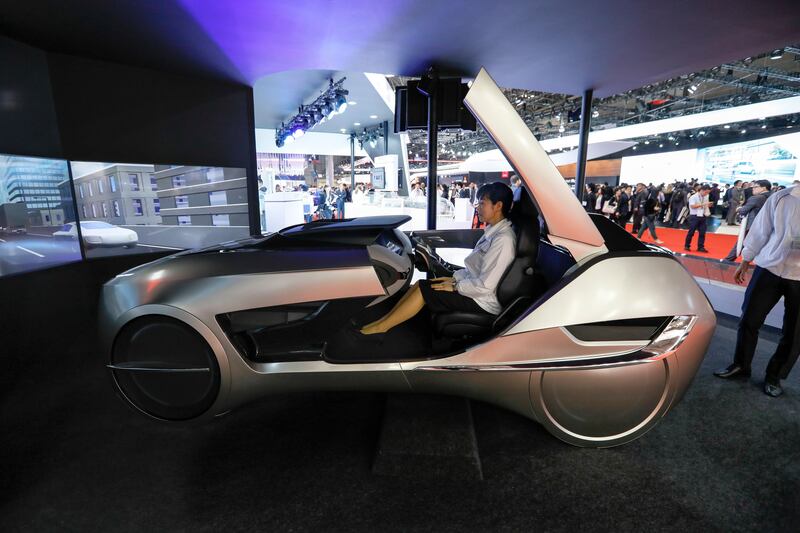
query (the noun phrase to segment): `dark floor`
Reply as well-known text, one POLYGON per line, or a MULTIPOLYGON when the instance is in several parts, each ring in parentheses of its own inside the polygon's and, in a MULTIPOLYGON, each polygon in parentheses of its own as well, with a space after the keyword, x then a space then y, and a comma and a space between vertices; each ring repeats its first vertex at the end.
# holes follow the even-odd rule
POLYGON ((99 366, 87 358, 76 373, 70 352, 35 356, 40 359, 17 369, 14 379, 0 393, 0 531, 121 531, 312 530, 445 530, 606 531, 611 530, 758 531, 795 530, 800 519, 800 370, 787 381, 785 397, 768 399, 757 386, 774 342, 761 341, 751 383, 728 383, 710 376, 713 369, 727 363, 735 341, 735 331, 720 324, 702 369, 682 402, 656 428, 633 444, 606 450, 577 449, 562 443, 525 418, 484 404, 472 404, 484 481, 375 476, 370 472, 385 399, 381 394, 323 393, 276 397, 252 404, 210 424, 180 428, 154 423, 128 410, 114 395, 99 366))

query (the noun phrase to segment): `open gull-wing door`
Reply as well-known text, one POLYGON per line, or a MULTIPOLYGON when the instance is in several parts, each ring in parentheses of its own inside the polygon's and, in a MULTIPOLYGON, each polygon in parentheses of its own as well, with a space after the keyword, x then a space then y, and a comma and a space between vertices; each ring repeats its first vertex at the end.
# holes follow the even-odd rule
POLYGON ((565 246, 577 260, 592 254, 606 251, 602 236, 531 131, 485 69, 481 69, 465 98, 464 102, 511 164, 536 202, 547 224, 549 238, 553 243, 565 246))

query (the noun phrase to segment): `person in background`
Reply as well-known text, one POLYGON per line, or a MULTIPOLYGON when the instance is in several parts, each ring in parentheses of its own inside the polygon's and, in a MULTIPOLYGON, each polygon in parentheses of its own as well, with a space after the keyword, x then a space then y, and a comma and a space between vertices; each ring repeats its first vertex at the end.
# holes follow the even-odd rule
POLYGON ((655 218, 660 210, 657 193, 654 189, 650 193, 644 203, 644 215, 642 219, 642 223, 637 236, 640 240, 644 233, 645 229, 649 229, 651 237, 656 243, 663 244, 663 241, 658 238, 655 227, 655 218))
MULTIPOLYGON (((738 209, 738 215, 745 219, 746 217, 746 222, 744 226, 745 238, 749 232, 751 226, 755 220, 759 212, 769 197, 771 185, 768 180, 759 180, 754 182, 751 188, 753 193, 743 206, 738 209)), ((735 243, 729 253, 724 259, 728 261, 735 261, 738 256, 737 249, 737 244, 735 243)))
POLYGON ((742 186, 742 187, 744 194, 744 200, 742 201, 746 202, 750 197, 753 193, 752 186, 753 186, 753 182, 744 182, 742 186))
POLYGON ((706 253, 709 251, 704 248, 705 237, 707 226, 707 219, 710 215, 710 210, 711 202, 707 200, 711 188, 704 183, 689 199, 689 229, 685 241, 684 249, 690 251, 691 242, 696 231, 699 233, 697 251, 706 253))
POLYGON ((521 180, 516 174, 512 174, 510 178, 511 187, 513 194, 514 201, 518 201, 520 198, 522 185, 521 184, 521 180))
POLYGON ((736 180, 733 187, 728 189, 726 192, 726 200, 728 207, 726 219, 726 223, 729 225, 737 225, 736 221, 737 219, 737 211, 744 201, 744 193, 742 189, 742 180, 736 180))
POLYGON ((669 222, 670 227, 680 226, 680 219, 682 211, 686 208, 687 200, 687 191, 685 183, 684 183, 677 186, 673 191, 670 206, 671 216, 669 222))
MULTIPOLYGON (((470 201, 474 204, 477 200, 476 194, 478 189, 477 184, 473 182, 472 181, 469 185, 469 189, 470 201)), ((512 193, 512 198, 513 196, 513 191, 512 193)))
POLYGON ((604 199, 603 206, 604 214, 614 222, 624 228, 624 220, 627 209, 627 202, 625 202, 622 196, 624 193, 622 188, 617 188, 614 193, 614 195, 607 199, 604 199))
POLYGON ((339 187, 334 196, 335 200, 334 199, 335 205, 337 218, 344 219, 345 205, 347 197, 347 188, 344 182, 339 183, 339 187))
POLYGON ((587 184, 586 186, 584 200, 585 206, 585 210, 590 213, 598 212, 595 209, 595 205, 597 201, 597 196, 595 192, 595 184, 587 184))
MULTIPOLYGON (((633 214, 632 210, 633 198, 634 195, 633 190, 633 186, 624 184, 622 186, 623 192, 622 199, 626 202, 627 206, 626 211, 627 213, 622 221, 621 225, 624 229, 626 225, 630 220, 633 214)), ((609 190, 609 195, 612 194, 610 186, 606 188, 609 190)))
POLYGON ((637 234, 641 226, 641 222, 644 215, 644 205, 647 198, 646 186, 642 182, 636 184, 636 190, 631 200, 631 208, 633 219, 632 229, 631 233, 637 234))
POLYGON ((714 216, 721 194, 719 189, 718 184, 714 183, 711 188, 709 192, 709 196, 708 198, 711 203, 710 207, 710 216, 714 216))
POLYGON ((714 373, 718 377, 726 379, 750 377, 751 365, 757 344, 759 330, 770 311, 784 297, 784 315, 781 338, 775 351, 767 366, 764 387, 765 394, 775 398, 783 393, 780 381, 786 378, 800 355, 800 181, 795 181, 792 187, 772 194, 761 209, 761 213, 753 222, 751 230, 745 239, 742 254, 742 262, 735 272, 735 281, 741 285, 752 263, 757 264, 746 290, 738 332, 733 364, 714 373))

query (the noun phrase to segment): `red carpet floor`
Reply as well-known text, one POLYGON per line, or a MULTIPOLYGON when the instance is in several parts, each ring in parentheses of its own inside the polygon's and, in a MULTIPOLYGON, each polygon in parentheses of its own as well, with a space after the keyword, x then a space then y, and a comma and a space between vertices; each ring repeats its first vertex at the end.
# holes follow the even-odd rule
MULTIPOLYGON (((718 234, 707 232, 705 240, 705 247, 709 253, 696 252, 698 235, 694 235, 690 252, 684 251, 684 243, 688 230, 658 227, 657 226, 656 231, 658 237, 665 242, 661 245, 677 253, 680 253, 715 259, 721 259, 725 257, 737 241, 738 236, 732 235, 718 234)), ((641 240, 650 243, 654 242, 651 238, 649 231, 645 231, 641 240)), ((628 224, 625 228, 630 232, 632 225, 628 224)))

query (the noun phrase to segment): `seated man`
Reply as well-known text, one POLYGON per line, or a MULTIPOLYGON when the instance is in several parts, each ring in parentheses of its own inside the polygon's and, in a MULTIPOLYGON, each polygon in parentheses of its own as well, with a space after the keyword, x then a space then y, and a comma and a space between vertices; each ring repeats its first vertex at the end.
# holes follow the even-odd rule
POLYGON ((452 278, 447 277, 421 281, 411 287, 387 315, 361 328, 360 332, 365 335, 384 333, 415 316, 426 304, 433 313, 444 313, 450 311, 464 311, 497 315, 503 310, 496 296, 497 287, 508 266, 513 262, 516 248, 516 237, 508 217, 513 201, 513 191, 501 181, 481 186, 476 195, 477 203, 476 210, 481 221, 487 224, 483 235, 465 261, 465 268, 455 272, 452 278))

